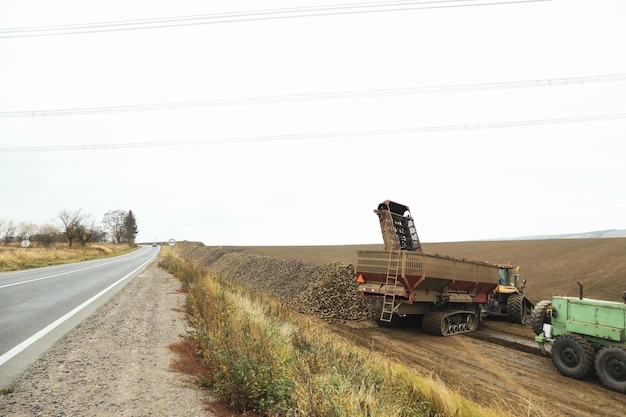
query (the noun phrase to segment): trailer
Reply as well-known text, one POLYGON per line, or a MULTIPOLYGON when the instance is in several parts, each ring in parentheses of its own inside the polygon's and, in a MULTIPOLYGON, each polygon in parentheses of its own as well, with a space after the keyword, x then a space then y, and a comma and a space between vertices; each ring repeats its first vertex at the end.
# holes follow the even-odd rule
MULTIPOLYGON (((359 290, 363 298, 371 300, 373 313, 378 324, 382 326, 390 325, 406 317, 415 316, 419 318, 425 331, 437 335, 446 336, 474 331, 482 319, 494 309, 494 297, 506 277, 507 284, 516 269, 510 265, 501 265, 423 252, 409 207, 386 199, 375 211, 378 216, 385 246, 385 250, 360 250, 356 252, 355 271, 359 290)), ((521 307, 509 307, 517 317, 526 316, 529 307, 522 298, 524 313, 521 307)))

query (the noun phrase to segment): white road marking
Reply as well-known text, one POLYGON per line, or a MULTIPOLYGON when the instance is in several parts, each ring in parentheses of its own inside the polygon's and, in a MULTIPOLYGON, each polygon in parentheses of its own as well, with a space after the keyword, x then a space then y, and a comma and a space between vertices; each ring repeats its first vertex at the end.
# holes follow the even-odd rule
MULTIPOLYGON (((18 285, 25 284, 42 280, 44 280, 73 273, 108 265, 119 262, 123 261, 123 259, 119 260, 116 260, 109 262, 91 266, 66 272, 38 278, 17 282, 10 284, 0 285, 0 289, 18 285)), ((28 270, 31 271, 33 270, 28 270)))
POLYGON ((125 276, 109 286, 58 319, 8 351, 0 357, 0 366, 1 366, 53 330, 76 314, 104 294, 136 272, 144 267, 154 259, 158 252, 153 257, 125 276))

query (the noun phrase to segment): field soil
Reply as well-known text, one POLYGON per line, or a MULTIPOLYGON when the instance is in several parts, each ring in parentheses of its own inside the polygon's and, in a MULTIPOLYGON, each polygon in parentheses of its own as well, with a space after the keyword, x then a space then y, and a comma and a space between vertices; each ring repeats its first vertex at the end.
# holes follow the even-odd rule
MULTIPOLYGON (((499 264, 509 263, 520 266, 522 276, 528 280, 525 295, 534 302, 550 298, 555 295, 570 296, 578 296, 577 280, 584 284, 585 297, 621 302, 620 293, 626 290, 626 238, 605 238, 603 239, 567 239, 435 243, 421 243, 425 252, 499 264)), ((320 264, 337 261, 347 264, 354 264, 356 250, 384 249, 384 245, 342 245, 340 246, 251 246, 247 247, 225 246, 223 250, 247 253, 287 260, 298 260, 320 264)))
MULTIPOLYGON (((405 324, 397 328, 379 328, 368 314, 367 306, 356 292, 352 263, 357 249, 381 249, 383 245, 337 246, 207 247, 199 243, 184 242, 179 248, 185 256, 195 259, 216 275, 274 295, 298 312, 316 316, 325 321, 329 329, 364 348, 377 350, 427 375, 441 378, 447 386, 480 403, 505 410, 512 415, 543 416, 626 416, 626 397, 603 387, 596 377, 580 381, 561 376, 548 357, 535 345, 533 331, 526 325, 518 325, 499 320, 487 320, 472 334, 438 337, 423 333, 418 325, 405 324)), ((422 245, 426 252, 496 263, 510 263, 521 266, 522 274, 528 281, 526 294, 532 302, 550 298, 554 295, 578 296, 577 280, 585 284, 585 297, 619 301, 622 290, 626 292, 626 238, 592 239, 435 243, 422 245)))

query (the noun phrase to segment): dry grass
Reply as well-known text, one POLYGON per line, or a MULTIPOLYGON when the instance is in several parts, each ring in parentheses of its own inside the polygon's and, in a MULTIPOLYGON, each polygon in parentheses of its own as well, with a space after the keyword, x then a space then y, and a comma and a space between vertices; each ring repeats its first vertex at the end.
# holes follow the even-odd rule
POLYGON ((185 370, 193 375, 206 375, 206 382, 224 403, 243 413, 259 413, 265 416, 293 416, 297 415, 320 416, 501 416, 509 414, 483 407, 450 390, 437 377, 429 378, 374 351, 356 346, 308 318, 294 315, 270 297, 258 295, 251 297, 246 290, 210 277, 195 264, 173 256, 161 263, 181 279, 189 291, 187 303, 191 323, 197 332, 191 341, 171 345, 180 357, 173 365, 176 369, 185 370), (201 352, 206 371, 198 370, 198 352, 201 352))
POLYGON ((0 246, 0 271, 7 271, 28 269, 70 263, 114 256, 134 250, 136 248, 130 248, 127 244, 120 245, 109 243, 99 243, 97 244, 88 244, 84 246, 75 246, 69 247, 65 244, 60 244, 49 247, 43 247, 33 246, 26 249, 22 248, 19 244, 13 244, 4 246, 0 246))
POLYGON ((192 376, 198 379, 200 385, 204 385, 205 382, 206 368, 203 363, 201 354, 199 352, 199 342, 194 338, 189 337, 170 345, 169 348, 178 355, 171 365, 172 369, 192 376))

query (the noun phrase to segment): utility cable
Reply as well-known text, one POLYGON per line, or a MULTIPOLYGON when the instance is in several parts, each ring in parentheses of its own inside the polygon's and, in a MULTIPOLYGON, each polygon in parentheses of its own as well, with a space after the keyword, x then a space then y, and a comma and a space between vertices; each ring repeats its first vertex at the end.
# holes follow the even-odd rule
POLYGON ((64 25, 8 28, 0 29, 0 38, 34 37, 83 34, 105 32, 124 31, 213 24, 309 17, 316 17, 337 15, 404 11, 415 10, 504 5, 553 1, 551 0, 433 0, 431 1, 400 1, 345 4, 326 6, 315 6, 258 10, 160 18, 127 20, 64 25))
POLYGON ((505 128, 581 122, 606 121, 626 118, 626 112, 610 114, 556 118, 501 122, 445 125, 406 128, 384 129, 377 129, 354 131, 317 132, 281 135, 248 136, 238 137, 201 139, 191 140, 187 139, 160 141, 132 142, 125 142, 109 144, 77 145, 59 145, 0 147, 0 152, 26 152, 59 151, 112 150, 118 149, 145 148, 191 145, 227 144, 251 142, 290 141, 331 138, 342 138, 368 136, 410 134, 444 131, 469 131, 486 130, 498 128, 505 128))
POLYGON ((205 100, 128 105, 54 109, 11 111, 0 112, 0 119, 7 118, 19 118, 69 116, 133 112, 176 110, 204 107, 218 107, 302 102, 400 96, 442 93, 500 90, 507 89, 583 85, 611 82, 626 81, 626 73, 611 74, 519 81, 431 86, 408 88, 386 89, 377 89, 304 94, 254 97, 213 100, 205 100))

